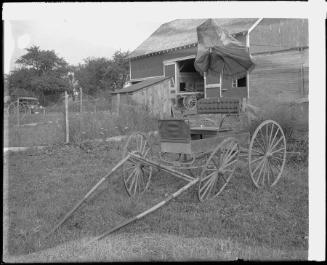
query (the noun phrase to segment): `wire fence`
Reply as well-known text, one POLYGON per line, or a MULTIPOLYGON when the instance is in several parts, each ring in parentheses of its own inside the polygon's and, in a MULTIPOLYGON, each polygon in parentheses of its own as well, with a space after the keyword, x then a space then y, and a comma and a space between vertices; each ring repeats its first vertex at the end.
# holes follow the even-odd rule
POLYGON ((5 107, 4 124, 4 147, 23 147, 44 146, 67 143, 81 143, 88 140, 105 140, 110 137, 126 134, 134 130, 149 131, 155 129, 157 117, 152 117, 144 107, 134 104, 121 104, 118 115, 117 108, 112 106, 110 97, 95 97, 82 93, 73 96, 62 93, 57 96, 58 101, 46 107, 42 107, 27 100, 25 102, 16 100, 5 107))

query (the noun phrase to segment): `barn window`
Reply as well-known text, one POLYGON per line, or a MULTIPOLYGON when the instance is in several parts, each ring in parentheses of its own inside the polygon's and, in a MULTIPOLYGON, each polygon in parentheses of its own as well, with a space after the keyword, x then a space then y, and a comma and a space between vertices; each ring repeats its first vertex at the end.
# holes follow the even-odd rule
POLYGON ((232 86, 233 88, 240 87, 246 87, 246 77, 242 77, 244 78, 236 79, 232 79, 232 86))
POLYGON ((237 87, 246 87, 247 85, 246 76, 237 80, 237 87))

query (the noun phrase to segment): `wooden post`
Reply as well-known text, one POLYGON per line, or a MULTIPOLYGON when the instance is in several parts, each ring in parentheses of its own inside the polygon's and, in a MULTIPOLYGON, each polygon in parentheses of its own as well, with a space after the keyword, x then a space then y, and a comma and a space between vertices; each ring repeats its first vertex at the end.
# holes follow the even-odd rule
POLYGON ((119 93, 115 94, 117 95, 116 104, 117 111, 117 115, 119 115, 120 103, 120 94, 119 93))
POLYGON ((302 95, 300 96, 304 97, 305 95, 305 90, 304 75, 304 68, 302 63, 301 68, 301 77, 302 91, 302 95))
POLYGON ((222 96, 222 90, 223 76, 223 68, 222 71, 220 75, 220 81, 219 94, 220 99, 222 96))
POLYGON ((65 117, 66 131, 65 129, 66 133, 66 143, 69 143, 69 119, 68 114, 69 116, 68 109, 68 94, 66 90, 65 93, 65 117))
POLYGON ((207 98, 206 87, 206 76, 207 72, 204 72, 204 98, 207 98))
POLYGON ((17 100, 17 125, 19 128, 20 124, 20 110, 19 101, 19 97, 17 100))
POLYGON ((83 99, 81 98, 83 98, 82 93, 82 87, 79 88, 80 92, 80 113, 82 113, 83 109, 83 104, 82 103, 83 99))

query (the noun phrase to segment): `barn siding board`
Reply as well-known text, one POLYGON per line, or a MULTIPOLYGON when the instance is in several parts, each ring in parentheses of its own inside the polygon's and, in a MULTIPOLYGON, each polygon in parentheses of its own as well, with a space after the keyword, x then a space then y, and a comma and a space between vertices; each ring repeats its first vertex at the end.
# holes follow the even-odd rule
POLYGON ((155 55, 131 59, 131 79, 137 79, 149 77, 154 76, 163 76, 163 61, 187 56, 192 55, 196 55, 197 51, 197 47, 189 47, 191 48, 186 48, 155 55))
POLYGON ((249 81, 250 85, 250 102, 255 105, 261 107, 265 106, 266 109, 272 108, 281 103, 293 102, 297 99, 307 97, 308 95, 308 69, 307 65, 308 55, 307 49, 303 51, 294 51, 271 54, 253 56, 252 58, 255 64, 255 69, 251 72, 249 81))
POLYGON ((256 53, 269 52, 283 50, 292 48, 297 47, 308 47, 308 19, 271 19, 265 18, 251 31, 249 36, 250 42, 250 54, 256 53))

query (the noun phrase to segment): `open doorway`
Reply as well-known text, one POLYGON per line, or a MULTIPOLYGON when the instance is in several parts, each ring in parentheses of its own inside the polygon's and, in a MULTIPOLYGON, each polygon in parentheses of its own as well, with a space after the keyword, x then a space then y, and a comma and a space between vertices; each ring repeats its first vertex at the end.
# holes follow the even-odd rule
POLYGON ((181 93, 186 92, 204 92, 204 83, 203 78, 196 70, 194 66, 195 57, 191 59, 188 59, 176 62, 178 63, 179 75, 179 91, 177 91, 181 93))

